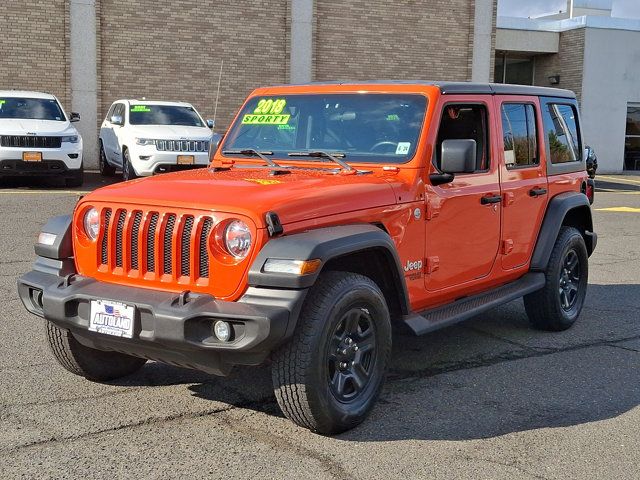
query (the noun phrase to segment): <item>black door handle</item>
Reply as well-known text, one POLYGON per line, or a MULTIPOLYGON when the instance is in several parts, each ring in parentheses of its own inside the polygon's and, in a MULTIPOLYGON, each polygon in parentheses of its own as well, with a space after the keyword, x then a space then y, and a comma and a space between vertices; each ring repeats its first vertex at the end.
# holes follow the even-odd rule
POLYGON ((534 197, 544 195, 547 193, 547 189, 545 188, 534 188, 529 191, 529 195, 532 197, 534 197))
POLYGON ((500 203, 502 198, 501 195, 489 195, 481 198, 481 204, 485 205, 490 204, 500 203))

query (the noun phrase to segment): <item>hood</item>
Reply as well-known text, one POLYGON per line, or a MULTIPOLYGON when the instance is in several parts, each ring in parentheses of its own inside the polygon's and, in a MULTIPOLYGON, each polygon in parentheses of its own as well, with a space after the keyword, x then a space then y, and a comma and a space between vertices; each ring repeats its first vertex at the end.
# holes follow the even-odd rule
POLYGON ((28 133, 34 133, 40 136, 51 135, 77 135, 77 130, 67 121, 37 120, 33 119, 0 119, 0 134, 5 135, 24 135, 28 133))
POLYGON ((241 214, 253 219, 257 226, 264 227, 264 214, 269 211, 275 211, 284 225, 305 220, 394 204, 396 200, 393 189, 387 181, 373 174, 355 175, 333 175, 328 169, 310 170, 298 170, 286 175, 271 176, 268 169, 242 168, 235 167, 230 170, 215 172, 209 168, 159 175, 104 187, 84 197, 83 202, 98 201, 195 209, 241 214))
POLYGON ((176 125, 131 125, 131 135, 143 138, 163 139, 174 140, 184 138, 184 139, 207 140, 211 138, 212 134, 211 130, 207 127, 182 126, 176 125))

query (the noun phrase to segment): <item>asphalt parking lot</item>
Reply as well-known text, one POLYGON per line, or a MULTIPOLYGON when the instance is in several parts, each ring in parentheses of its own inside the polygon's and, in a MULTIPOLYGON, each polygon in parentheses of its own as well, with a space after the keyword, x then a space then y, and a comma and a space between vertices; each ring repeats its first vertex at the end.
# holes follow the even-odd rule
POLYGON ((295 478, 439 478, 534 479, 640 478, 640 177, 599 175, 594 215, 600 243, 591 260, 589 296, 579 323, 569 331, 553 334, 530 330, 521 301, 516 301, 460 325, 423 337, 396 338, 391 371, 382 396, 369 420, 355 430, 329 439, 296 427, 281 415, 272 393, 269 368, 239 369, 231 378, 219 378, 192 371, 150 362, 139 372, 123 380, 105 384, 92 383, 70 374, 57 365, 45 344, 42 320, 26 313, 16 295, 16 278, 32 266, 34 238, 48 217, 71 212, 79 192, 89 190, 105 182, 90 174, 84 187, 75 192, 49 183, 4 182, 0 189, 0 293, 3 303, 0 319, 0 473, 1 478, 295 478))

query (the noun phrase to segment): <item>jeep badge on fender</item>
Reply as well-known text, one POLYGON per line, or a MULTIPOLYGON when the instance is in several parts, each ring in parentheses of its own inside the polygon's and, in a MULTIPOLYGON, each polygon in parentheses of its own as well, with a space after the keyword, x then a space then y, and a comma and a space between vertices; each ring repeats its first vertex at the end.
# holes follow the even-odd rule
POLYGON ((521 296, 533 327, 553 331, 568 329, 578 319, 587 293, 588 259, 596 245, 588 192, 579 113, 574 93, 565 90, 509 85, 398 82, 319 84, 258 88, 248 97, 217 150, 212 150, 210 168, 159 176, 103 187, 81 198, 72 215, 52 218, 43 228, 35 248, 37 257, 33 270, 20 277, 18 291, 27 310, 45 319, 50 347, 64 369, 92 380, 105 381, 132 374, 150 359, 226 376, 236 365, 258 365, 270 360, 275 395, 283 412, 292 422, 322 434, 335 434, 359 425, 372 409, 381 390, 390 359, 393 325, 404 323, 418 336, 458 322, 521 296))

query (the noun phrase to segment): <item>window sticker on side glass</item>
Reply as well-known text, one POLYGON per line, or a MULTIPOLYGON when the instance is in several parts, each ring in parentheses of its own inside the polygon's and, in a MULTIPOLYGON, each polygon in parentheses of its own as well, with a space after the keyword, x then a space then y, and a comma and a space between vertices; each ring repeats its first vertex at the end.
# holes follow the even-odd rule
POLYGON ((398 155, 405 155, 409 152, 411 144, 410 142, 399 142, 396 149, 395 154, 398 155))
POLYGON ((282 113, 286 105, 286 99, 260 99, 256 107, 252 113, 244 115, 241 122, 242 124, 257 125, 287 125, 291 115, 282 113))
POLYGON ((2 109, 4 103, 6 103, 6 100, 2 99, 0 99, 0 109, 2 109))
POLYGON ((148 106, 144 105, 136 105, 131 107, 130 112, 151 112, 151 110, 148 106))

